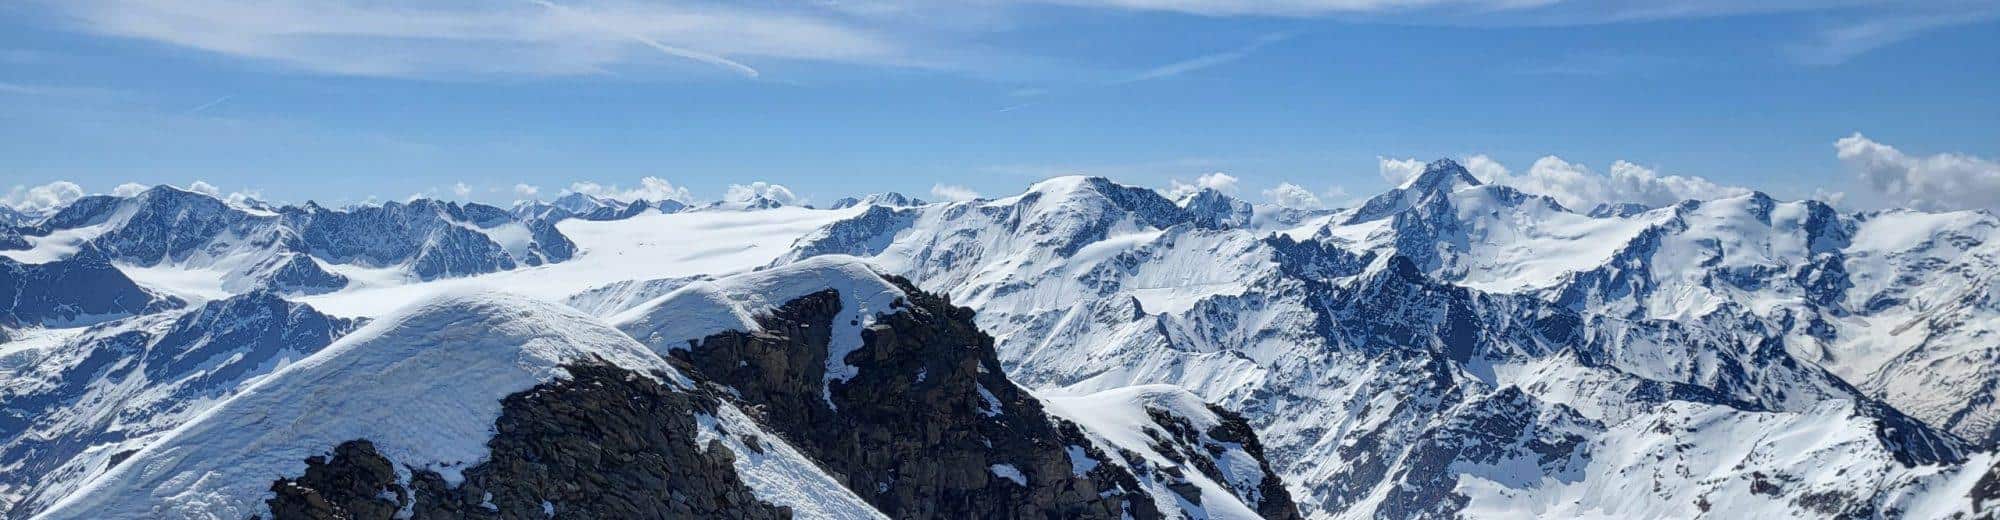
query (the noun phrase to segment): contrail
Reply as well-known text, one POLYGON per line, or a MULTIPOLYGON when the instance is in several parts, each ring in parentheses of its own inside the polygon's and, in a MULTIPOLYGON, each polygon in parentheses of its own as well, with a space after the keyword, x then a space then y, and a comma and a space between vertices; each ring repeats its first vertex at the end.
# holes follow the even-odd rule
POLYGON ((197 106, 187 110, 182 114, 189 115, 198 113, 223 103, 230 99, 232 96, 225 95, 203 104, 197 106))
POLYGON ((667 45, 641 34, 624 31, 593 16, 546 0, 527 0, 563 14, 577 17, 598 26, 603 29, 634 40, 669 55, 728 68, 751 78, 760 77, 759 71, 747 65, 719 56, 694 50, 667 45))

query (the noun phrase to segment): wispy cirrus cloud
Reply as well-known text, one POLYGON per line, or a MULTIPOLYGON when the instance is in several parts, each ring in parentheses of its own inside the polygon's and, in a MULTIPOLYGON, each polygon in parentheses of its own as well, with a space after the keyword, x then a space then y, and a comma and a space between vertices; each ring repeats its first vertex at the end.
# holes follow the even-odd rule
POLYGON ((730 59, 700 51, 665 44, 642 33, 625 31, 616 24, 600 18, 591 13, 575 11, 565 6, 546 0, 526 0, 532 3, 543 6, 562 14, 572 16, 626 37, 673 57, 683 58, 722 67, 754 78, 761 74, 758 70, 730 59))
POLYGON ((1261 48, 1284 40, 1290 36, 1282 33, 1274 33, 1261 36, 1251 43, 1241 47, 1227 51, 1204 55, 1171 63, 1148 69, 1128 78, 1115 82, 1120 84, 1168 78, 1234 62, 1249 56, 1261 48))
POLYGON ((601 73, 618 66, 643 62, 662 53, 750 76, 756 72, 737 58, 881 64, 910 64, 906 46, 886 31, 868 28, 817 9, 750 6, 734 3, 646 3, 616 0, 592 0, 558 4, 546 1, 385 3, 356 0, 278 0, 255 2, 216 0, 79 0, 45 3, 78 30, 99 35, 144 40, 321 73, 343 75, 428 78, 491 75, 551 76, 601 73))
MULTIPOLYGON (((1831 63, 1938 28, 1993 19, 1995 8, 1988 0, 1685 0, 1667 3, 1650 0, 886 0, 792 2, 557 0, 387 2, 360 0, 30 0, 64 27, 96 35, 147 41, 321 74, 435 79, 440 78, 617 74, 641 68, 682 67, 672 71, 761 77, 767 63, 796 62, 947 69, 978 76, 1005 76, 1010 69, 1071 60, 1008 47, 990 36, 1041 22, 1052 7, 1077 10, 1151 12, 1213 18, 1312 19, 1436 26, 1565 26, 1778 13, 1823 13, 1840 22, 1812 35, 1773 36, 1797 41, 1785 50, 1804 63, 1831 63)), ((1270 36, 1239 48, 1167 63, 1122 78, 1126 82, 1168 78, 1240 60, 1284 36, 1270 36)))
POLYGON ((1784 50, 1794 60, 1807 65, 1836 65, 1873 50, 1898 43, 1931 31, 1957 26, 1982 22, 2000 18, 2000 4, 1981 8, 1929 10, 1860 17, 1824 27, 1807 38, 1786 46, 1784 50))

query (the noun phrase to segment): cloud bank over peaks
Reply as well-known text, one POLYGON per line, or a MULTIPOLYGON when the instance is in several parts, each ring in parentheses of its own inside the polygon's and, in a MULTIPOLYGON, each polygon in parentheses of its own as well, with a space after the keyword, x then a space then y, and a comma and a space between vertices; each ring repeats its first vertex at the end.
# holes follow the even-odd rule
POLYGON ((935 199, 954 202, 972 200, 980 198, 981 194, 967 187, 961 186, 938 183, 931 188, 930 193, 935 199))
POLYGON ((799 204, 802 200, 798 197, 787 187, 762 181, 756 181, 747 185, 733 184, 728 187, 723 200, 727 202, 751 202, 760 198, 787 205, 799 204))
POLYGON ((1277 185, 1261 192, 1268 202, 1274 205, 1287 208, 1304 210, 1321 209, 1328 207, 1328 200, 1337 205, 1347 200, 1348 195, 1343 187, 1337 186, 1330 187, 1325 193, 1316 194, 1308 188, 1289 182, 1282 182, 1277 185))
POLYGON ((187 187, 188 191, 199 193, 219 198, 222 197, 220 189, 211 184, 201 180, 196 180, 187 187))
MULTIPOLYGON (((687 203, 694 200, 689 190, 658 177, 648 176, 641 179, 639 185, 630 189, 624 189, 616 185, 604 185, 593 182, 583 181, 572 183, 566 191, 568 192, 627 201, 646 200, 650 201, 671 200, 687 203)), ((525 198, 532 197, 539 192, 539 187, 522 184, 517 184, 514 189, 516 195, 525 198)))
POLYGON ((55 209, 85 195, 84 190, 75 183, 67 181, 57 181, 33 187, 20 185, 13 186, 4 197, 0 197, 0 202, 12 208, 27 212, 37 212, 55 209))
POLYGON ((1956 153, 1942 153, 1926 156, 1911 156, 1892 146, 1875 141, 1857 132, 1834 143, 1837 158, 1849 168, 1855 171, 1862 186, 1888 205, 1928 210, 2000 209, 2000 161, 1956 153))
MULTIPOLYGON (((1549 196, 1572 210, 1587 211, 1601 204, 1634 203, 1655 207, 1668 205, 1687 199, 1713 199, 1742 195, 1752 192, 1746 188, 1720 184, 1698 176, 1663 175, 1654 169, 1622 160, 1613 162, 1605 173, 1599 173, 1582 164, 1567 161, 1557 156, 1545 156, 1535 161, 1524 174, 1516 174, 1503 164, 1486 155, 1472 155, 1462 161, 1468 172, 1485 183, 1509 186, 1526 192, 1549 196)), ((1416 159, 1399 159, 1383 157, 1379 159, 1379 169, 1383 179, 1397 185, 1422 171, 1424 162, 1416 159)))
POLYGON ((1228 195, 1235 195, 1238 190, 1239 178, 1220 171, 1201 175, 1192 183, 1185 183, 1177 179, 1170 179, 1168 189, 1164 192, 1170 199, 1178 199, 1198 192, 1203 189, 1213 189, 1228 195))

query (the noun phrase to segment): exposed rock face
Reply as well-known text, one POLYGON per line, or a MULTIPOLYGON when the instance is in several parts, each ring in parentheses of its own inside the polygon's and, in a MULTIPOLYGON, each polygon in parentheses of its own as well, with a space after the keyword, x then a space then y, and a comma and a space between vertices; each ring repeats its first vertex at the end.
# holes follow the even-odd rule
POLYGON ((1099 464, 1086 474, 1077 475, 1064 446, 1088 445, 1074 425, 1049 419, 1036 400, 1004 378, 989 338, 972 326, 970 311, 921 293, 897 279, 915 299, 901 312, 886 315, 863 332, 863 347, 847 356, 847 362, 861 368, 852 379, 836 382, 822 394, 831 319, 839 312, 839 296, 830 290, 795 300, 759 320, 763 333, 728 332, 708 337, 694 348, 674 351, 702 375, 737 390, 744 402, 762 409, 766 423, 812 455, 853 490, 893 518, 1032 517, 1103 518, 1160 516, 1131 475, 1113 464, 1099 464))
POLYGON ((1206 228, 1228 228, 1241 227, 1249 224, 1255 210, 1251 204, 1231 197, 1213 188, 1204 188, 1182 199, 1178 202, 1191 216, 1194 223, 1198 226, 1206 228))
POLYGON ((554 381, 506 398, 488 459, 464 471, 465 482, 453 487, 435 472, 417 471, 407 487, 398 482, 393 464, 364 440, 349 441, 335 448, 332 457, 309 458, 304 476, 276 480, 267 504, 277 519, 391 519, 402 509, 416 519, 469 518, 719 518, 772 519, 791 518, 790 510, 758 500, 735 473, 733 453, 714 440, 701 444, 697 414, 714 414, 716 396, 672 391, 655 380, 606 364, 566 365, 572 378, 554 381))
POLYGON ((154 293, 139 286, 115 267, 101 252, 91 247, 85 247, 70 258, 41 264, 25 264, 0 256, 0 326, 88 324, 115 318, 178 307, 184 304, 179 299, 154 293))
POLYGON ((278 479, 270 488, 276 496, 266 501, 276 519, 389 519, 410 500, 408 491, 397 483, 398 478, 393 464, 378 453, 372 443, 364 440, 344 442, 336 447, 331 457, 316 456, 306 459, 307 468, 302 477, 278 479))
POLYGON ((20 230, 14 226, 0 221, 0 250, 7 250, 28 249, 31 245, 25 238, 20 230))
POLYGON ((1222 423, 1203 432, 1198 430, 1186 419, 1158 410, 1152 412, 1154 421, 1173 434, 1173 439, 1160 439, 1156 441, 1155 450, 1162 453, 1178 453, 1188 462, 1216 482, 1229 482, 1233 480, 1216 463, 1214 459, 1235 444, 1255 458, 1262 473, 1254 489, 1236 490, 1239 496, 1254 497, 1255 501, 1245 500, 1258 508, 1258 514, 1268 519, 1294 519, 1301 518, 1296 505, 1266 458, 1262 444, 1257 438, 1252 427, 1244 417, 1221 407, 1208 405, 1209 411, 1221 417, 1222 423))

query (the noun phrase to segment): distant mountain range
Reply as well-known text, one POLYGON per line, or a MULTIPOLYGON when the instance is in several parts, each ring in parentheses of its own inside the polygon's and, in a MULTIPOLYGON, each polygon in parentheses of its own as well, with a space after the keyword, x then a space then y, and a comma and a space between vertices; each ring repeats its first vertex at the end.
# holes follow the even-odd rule
POLYGON ((0 229, 0 292, 11 305, 0 331, 0 494, 11 518, 767 517, 1388 518, 1986 518, 2000 510, 2000 369, 2000 289, 2000 219, 1987 212, 1841 211, 1816 201, 1779 201, 1760 193, 1659 206, 1617 204, 1581 209, 1478 178, 1448 159, 1350 209, 1303 210, 1248 203, 1211 188, 1170 196, 1094 177, 1049 178, 1010 198, 932 203, 890 193, 843 199, 823 210, 759 200, 699 204, 617 200, 580 194, 508 208, 427 200, 338 208, 231 202, 162 185, 131 197, 89 196, 49 214, 11 216, 0 229))

